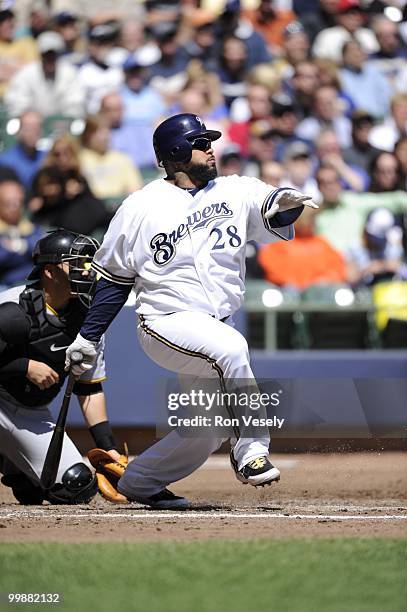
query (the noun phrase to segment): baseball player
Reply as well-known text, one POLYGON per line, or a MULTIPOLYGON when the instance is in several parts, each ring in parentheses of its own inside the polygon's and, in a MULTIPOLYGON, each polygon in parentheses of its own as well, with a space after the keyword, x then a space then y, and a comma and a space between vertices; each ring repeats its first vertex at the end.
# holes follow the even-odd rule
MULTIPOLYGON (((70 367, 70 356, 75 349, 81 351, 85 359, 73 369, 82 374, 93 366, 98 342, 109 324, 125 302, 133 286, 136 293, 136 310, 139 316, 138 335, 143 349, 158 365, 181 374, 204 378, 218 377, 220 388, 229 390, 238 379, 255 383, 250 365, 247 341, 233 326, 232 316, 243 302, 246 241, 270 242, 293 238, 293 224, 305 206, 317 207, 309 198, 292 189, 276 189, 254 178, 234 176, 218 177, 212 142, 222 136, 220 132, 207 129, 200 118, 192 114, 178 114, 162 122, 154 133, 153 142, 158 162, 166 171, 166 177, 152 182, 127 198, 117 212, 91 265, 101 276, 91 307, 80 332, 67 351, 66 367, 70 367)), ((172 493, 165 487, 195 471, 222 443, 221 437, 194 438, 182 436, 174 430, 131 462, 118 483, 118 490, 129 499, 157 508, 185 508, 189 501, 172 493)), ((280 472, 268 459, 269 433, 253 438, 235 436, 231 441, 231 463, 239 481, 255 486, 267 484, 279 479, 280 472)))
MULTIPOLYGON (((45 499, 54 504, 88 503, 97 491, 96 479, 69 438, 65 435, 59 469, 55 485, 45 492, 40 485, 40 476, 53 431, 54 422, 47 405, 59 392, 66 376, 64 369, 65 349, 76 336, 85 317, 95 286, 96 274, 88 268, 99 243, 89 237, 58 229, 38 241, 33 251, 34 267, 28 278, 32 283, 5 291, 0 296, 0 468, 3 474, 2 483, 11 488, 16 499, 23 504, 41 504, 45 499)), ((103 337, 96 348, 94 365, 75 383, 74 392, 77 396, 97 446, 108 451, 114 461, 119 457, 107 418, 101 381, 106 377, 103 353, 103 337)))

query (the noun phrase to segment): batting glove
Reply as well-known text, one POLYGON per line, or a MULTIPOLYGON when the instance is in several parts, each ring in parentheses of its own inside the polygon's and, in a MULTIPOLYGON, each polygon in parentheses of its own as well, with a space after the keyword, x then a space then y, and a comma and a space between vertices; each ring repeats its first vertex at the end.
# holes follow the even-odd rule
POLYGON ((84 373, 92 368, 96 360, 97 350, 96 352, 97 343, 84 339, 78 332, 78 334, 74 342, 70 345, 66 351, 65 366, 66 371, 71 371, 75 377, 79 377, 84 373), (72 363, 72 355, 74 352, 78 352, 82 354, 83 360, 79 363, 72 363))
POLYGON ((265 213, 264 218, 267 219, 271 218, 278 212, 283 212, 304 205, 318 210, 319 206, 313 202, 311 197, 300 193, 296 190, 289 188, 286 189, 282 188, 275 198, 272 207, 265 213))

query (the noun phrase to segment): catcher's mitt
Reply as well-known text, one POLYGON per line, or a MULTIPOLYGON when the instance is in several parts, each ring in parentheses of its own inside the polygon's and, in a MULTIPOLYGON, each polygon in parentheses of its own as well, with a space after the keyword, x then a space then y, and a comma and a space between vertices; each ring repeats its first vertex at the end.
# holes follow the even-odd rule
POLYGON ((93 449, 88 452, 88 458, 93 467, 95 468, 99 491, 106 500, 115 503, 128 503, 127 498, 118 492, 117 487, 118 480, 121 478, 128 464, 127 447, 126 448, 126 455, 121 455, 119 461, 114 461, 106 451, 98 448, 93 449))

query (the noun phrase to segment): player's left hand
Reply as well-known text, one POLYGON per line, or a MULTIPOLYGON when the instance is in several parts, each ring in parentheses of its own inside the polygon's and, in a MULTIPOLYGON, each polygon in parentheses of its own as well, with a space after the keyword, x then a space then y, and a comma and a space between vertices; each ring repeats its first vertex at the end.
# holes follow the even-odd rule
POLYGON ((71 345, 66 349, 65 367, 65 371, 71 370, 75 377, 79 377, 84 373, 92 368, 96 360, 97 351, 96 350, 97 343, 88 340, 84 338, 78 333, 77 337, 71 345), (72 354, 77 351, 82 354, 83 360, 79 363, 72 364, 72 354))
POLYGON ((264 215, 266 219, 273 217, 278 212, 283 212, 303 205, 315 209, 320 208, 317 204, 313 202, 311 196, 304 195, 296 190, 287 187, 287 190, 283 190, 279 193, 278 193, 270 210, 264 215))

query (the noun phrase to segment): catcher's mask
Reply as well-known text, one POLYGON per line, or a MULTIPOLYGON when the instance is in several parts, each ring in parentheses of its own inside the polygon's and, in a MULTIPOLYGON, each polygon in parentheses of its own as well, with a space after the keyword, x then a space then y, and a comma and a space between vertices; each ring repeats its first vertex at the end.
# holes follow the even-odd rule
POLYGON ((84 305, 89 308, 96 287, 97 275, 91 268, 91 263, 96 252, 99 247, 99 243, 91 237, 61 229, 50 232, 37 242, 33 251, 33 258, 34 266, 27 280, 37 281, 41 279, 41 272, 45 264, 55 264, 67 262, 69 266, 68 277, 72 294, 77 296, 84 305))

